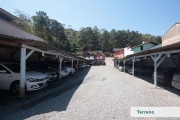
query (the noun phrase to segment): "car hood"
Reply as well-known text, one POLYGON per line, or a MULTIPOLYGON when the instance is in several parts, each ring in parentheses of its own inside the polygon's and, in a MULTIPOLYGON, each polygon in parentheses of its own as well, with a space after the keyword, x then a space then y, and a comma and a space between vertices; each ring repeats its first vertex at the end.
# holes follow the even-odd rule
POLYGON ((36 78, 41 79, 42 78, 46 78, 44 77, 48 76, 40 72, 34 71, 29 71, 27 72, 26 73, 26 77, 36 78))
POLYGON ((69 67, 65 67, 64 68, 69 69, 73 69, 75 68, 69 67))

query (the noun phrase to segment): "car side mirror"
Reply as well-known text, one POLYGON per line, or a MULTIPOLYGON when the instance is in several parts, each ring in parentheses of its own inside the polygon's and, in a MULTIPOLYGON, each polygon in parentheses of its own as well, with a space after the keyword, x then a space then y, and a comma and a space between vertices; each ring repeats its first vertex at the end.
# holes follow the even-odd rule
POLYGON ((6 70, 0 70, 0 73, 7 73, 6 70))

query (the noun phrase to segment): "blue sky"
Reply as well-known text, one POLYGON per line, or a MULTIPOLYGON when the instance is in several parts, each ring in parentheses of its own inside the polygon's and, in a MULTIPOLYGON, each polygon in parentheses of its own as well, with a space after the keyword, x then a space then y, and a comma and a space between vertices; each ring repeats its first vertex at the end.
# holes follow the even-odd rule
POLYGON ((50 18, 58 20, 61 23, 66 24, 66 26, 71 25, 73 29, 78 30, 82 27, 92 27, 96 26, 100 29, 104 28, 110 31, 111 29, 122 30, 126 30, 128 29, 138 31, 143 34, 147 33, 153 35, 158 35, 162 36, 173 24, 180 21, 180 12, 179 14, 180 9, 179 4, 180 6, 180 0, 1 0, 0 7, 13 14, 16 8, 32 16, 36 14, 36 11, 45 11, 50 18))

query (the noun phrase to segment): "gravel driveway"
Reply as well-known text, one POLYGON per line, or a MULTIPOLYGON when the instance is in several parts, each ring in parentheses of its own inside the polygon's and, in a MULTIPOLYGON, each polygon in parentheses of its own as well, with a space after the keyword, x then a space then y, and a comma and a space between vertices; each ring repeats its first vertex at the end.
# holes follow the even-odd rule
POLYGON ((156 106, 160 106, 164 107, 169 106, 180 107, 180 99, 179 95, 180 92, 171 88, 167 88, 160 85, 161 88, 155 89, 152 83, 151 84, 152 80, 145 76, 139 76, 132 79, 132 76, 125 73, 121 72, 114 68, 109 66, 92 66, 80 86, 77 85, 65 92, 57 96, 57 95, 38 104, 30 108, 15 113, 2 116, 1 120, 6 119, 28 119, 33 120, 40 119, 47 120, 51 119, 53 120, 57 119, 64 120, 83 120, 81 119, 88 120, 117 119, 118 120, 133 119, 137 118, 130 118, 130 107, 134 106, 135 107, 144 107, 148 106, 151 107, 156 106))

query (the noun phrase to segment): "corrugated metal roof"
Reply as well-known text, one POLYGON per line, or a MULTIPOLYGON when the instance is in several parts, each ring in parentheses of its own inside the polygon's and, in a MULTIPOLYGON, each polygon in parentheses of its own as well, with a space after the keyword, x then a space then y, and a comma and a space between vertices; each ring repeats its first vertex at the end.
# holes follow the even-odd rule
POLYGON ((16 20, 20 21, 22 20, 8 12, 1 8, 0 9, 0 14, 2 14, 11 19, 12 20, 16 20))
POLYGON ((129 55, 124 58, 124 59, 128 59, 132 57, 143 55, 149 54, 152 53, 156 53, 166 51, 176 50, 180 49, 180 42, 179 42, 169 45, 157 48, 153 49, 144 50, 144 51, 129 55))
POLYGON ((29 39, 29 40, 42 41, 43 43, 44 39, 41 38, 32 34, 31 34, 20 28, 19 28, 11 23, 4 20, 0 18, 0 33, 1 35, 12 36, 16 38, 29 39))

